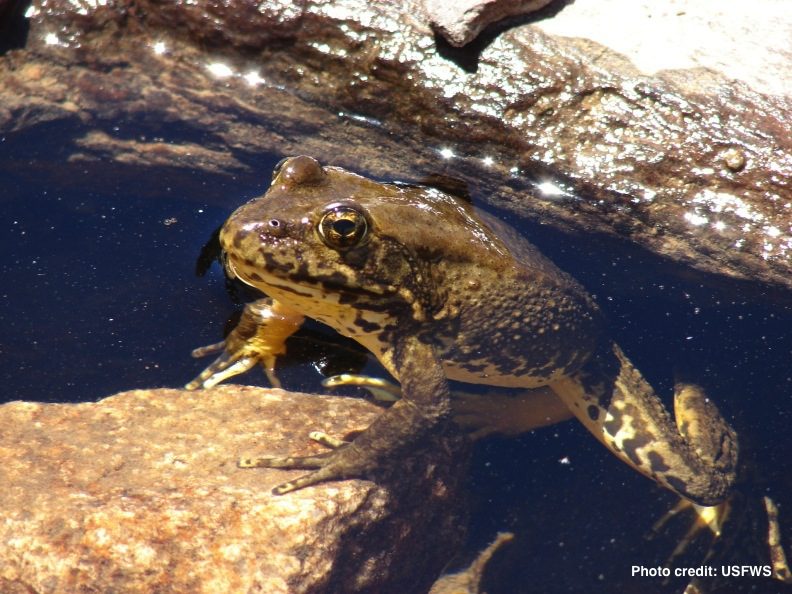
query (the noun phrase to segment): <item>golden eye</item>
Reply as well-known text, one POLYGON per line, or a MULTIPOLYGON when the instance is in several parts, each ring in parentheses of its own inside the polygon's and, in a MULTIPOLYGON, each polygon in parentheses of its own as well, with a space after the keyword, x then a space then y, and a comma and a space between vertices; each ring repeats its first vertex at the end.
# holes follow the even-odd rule
POLYGON ((345 204, 334 204, 327 208, 320 221, 318 227, 319 234, 324 243, 334 249, 342 250, 357 246, 367 237, 368 229, 368 222, 363 212, 357 207, 345 204))

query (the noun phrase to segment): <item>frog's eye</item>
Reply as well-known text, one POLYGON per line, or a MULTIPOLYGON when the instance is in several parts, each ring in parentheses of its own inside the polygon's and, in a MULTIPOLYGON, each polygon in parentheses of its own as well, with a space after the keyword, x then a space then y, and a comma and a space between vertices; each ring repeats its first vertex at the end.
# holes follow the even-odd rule
POLYGON ((273 170, 272 175, 272 181, 274 181, 280 172, 285 162, 289 160, 289 157, 284 157, 276 164, 273 170))
POLYGON ((358 207, 346 204, 334 204, 327 208, 319 221, 318 232, 324 243, 334 249, 347 249, 360 244, 367 237, 369 225, 366 216, 358 207))

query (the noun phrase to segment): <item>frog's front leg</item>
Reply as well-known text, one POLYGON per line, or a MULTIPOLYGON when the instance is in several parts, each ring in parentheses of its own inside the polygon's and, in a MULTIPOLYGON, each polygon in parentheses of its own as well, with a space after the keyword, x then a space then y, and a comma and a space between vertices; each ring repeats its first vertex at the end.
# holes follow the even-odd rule
POLYGON ((613 344, 599 351, 579 372, 552 384, 552 388, 586 427, 617 456, 640 472, 683 497, 703 506, 717 505, 728 496, 736 479, 738 445, 736 434, 699 387, 688 384, 676 384, 675 389, 675 424, 652 388, 617 346, 613 344))
POLYGON ((283 494, 325 481, 368 476, 379 467, 393 461, 399 450, 407 448, 448 420, 450 411, 450 400, 447 380, 433 346, 413 336, 405 338, 394 347, 392 360, 395 368, 399 370, 403 397, 384 412, 364 431, 348 444, 341 444, 332 451, 312 456, 243 458, 239 461, 242 468, 261 467, 295 469, 313 469, 314 471, 278 486, 272 491, 276 494, 283 494))
POLYGON ((230 377, 243 373, 258 364, 262 365, 273 387, 281 385, 274 374, 276 356, 286 353, 285 340, 299 329, 304 320, 304 316, 285 306, 281 302, 268 298, 262 298, 246 305, 239 321, 224 341, 194 350, 192 355, 197 358, 220 351, 220 355, 194 379, 184 387, 189 390, 204 388, 208 389, 230 377))

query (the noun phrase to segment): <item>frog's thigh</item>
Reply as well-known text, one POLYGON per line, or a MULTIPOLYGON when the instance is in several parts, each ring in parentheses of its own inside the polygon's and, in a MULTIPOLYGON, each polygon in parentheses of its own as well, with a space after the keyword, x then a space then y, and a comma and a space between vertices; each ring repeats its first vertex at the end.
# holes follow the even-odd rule
POLYGON ((553 383, 552 388, 587 428, 618 457, 642 473, 676 493, 701 505, 716 505, 727 497, 735 481, 737 460, 737 440, 734 432, 700 388, 687 384, 676 385, 675 406, 678 416, 676 425, 651 387, 615 344, 601 353, 581 371, 553 383))
POLYGON ((471 437, 475 439, 496 433, 508 436, 516 435, 566 420, 574 416, 566 405, 548 386, 524 391, 517 394, 507 394, 496 392, 477 394, 456 391, 452 392, 452 413, 454 421, 464 428, 472 430, 471 437))

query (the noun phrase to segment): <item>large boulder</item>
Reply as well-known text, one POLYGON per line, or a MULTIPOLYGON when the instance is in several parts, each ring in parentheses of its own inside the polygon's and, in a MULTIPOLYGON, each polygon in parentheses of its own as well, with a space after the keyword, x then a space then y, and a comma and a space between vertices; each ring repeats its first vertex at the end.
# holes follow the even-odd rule
POLYGON ((399 461, 376 477, 378 481, 354 480, 332 482, 277 497, 270 492, 273 486, 296 476, 294 471, 238 469, 235 460, 241 455, 270 453, 281 455, 320 448, 306 439, 312 428, 338 436, 366 427, 381 409, 360 400, 227 385, 209 391, 140 390, 121 393, 95 403, 59 404, 12 402, 0 406, 0 486, 0 510, 0 590, 4 592, 72 593, 77 592, 253 592, 282 593, 425 592, 454 554, 464 535, 465 498, 460 488, 466 467, 464 460, 451 464, 445 452, 429 448, 399 461))

